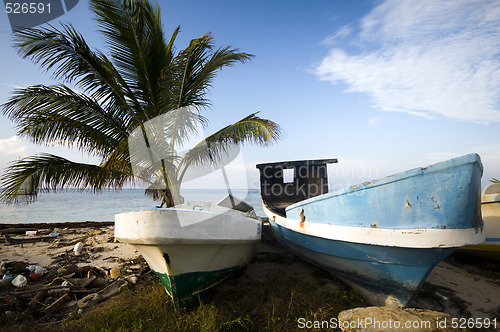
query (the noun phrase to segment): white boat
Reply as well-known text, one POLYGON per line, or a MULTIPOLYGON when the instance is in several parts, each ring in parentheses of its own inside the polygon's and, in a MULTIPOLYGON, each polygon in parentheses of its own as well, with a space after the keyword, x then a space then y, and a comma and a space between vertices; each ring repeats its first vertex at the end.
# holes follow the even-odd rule
POLYGON ((201 292, 219 283, 232 272, 246 265, 251 261, 256 243, 261 239, 261 221, 256 219, 252 208, 230 196, 227 196, 217 204, 209 202, 191 201, 174 207, 121 213, 115 215, 115 237, 120 241, 133 245, 145 259, 151 268, 160 278, 164 284, 167 292, 172 298, 176 309, 187 306, 201 292), (233 206, 241 210, 226 207, 229 203, 233 206))
POLYGON ((467 253, 490 258, 500 259, 500 183, 495 183, 487 186, 483 191, 481 197, 481 212, 484 223, 485 237, 485 241, 479 244, 462 247, 460 251, 467 253))

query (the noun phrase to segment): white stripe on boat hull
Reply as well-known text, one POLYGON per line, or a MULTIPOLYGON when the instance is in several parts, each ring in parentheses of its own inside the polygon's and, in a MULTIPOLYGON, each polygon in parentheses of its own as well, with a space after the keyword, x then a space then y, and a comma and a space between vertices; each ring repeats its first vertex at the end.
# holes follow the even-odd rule
POLYGON ((484 241, 484 232, 481 230, 477 232, 473 229, 396 229, 342 226, 329 224, 310 223, 290 220, 275 213, 268 209, 264 204, 264 211, 268 217, 272 219, 279 225, 300 233, 332 240, 384 246, 389 246, 413 248, 436 248, 459 247, 467 244, 476 243, 480 243, 484 241))

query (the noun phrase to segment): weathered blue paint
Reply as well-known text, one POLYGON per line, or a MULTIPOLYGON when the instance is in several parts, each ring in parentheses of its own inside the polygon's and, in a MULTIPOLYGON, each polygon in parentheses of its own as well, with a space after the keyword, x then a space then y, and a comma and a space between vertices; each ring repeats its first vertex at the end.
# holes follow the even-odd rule
POLYGON ((293 220, 300 220, 299 214, 303 209, 307 223, 318 223, 360 227, 370 227, 400 229, 425 228, 449 228, 454 229, 479 228, 483 226, 480 211, 480 182, 483 168, 479 157, 476 153, 464 156, 429 166, 425 168, 418 168, 403 172, 381 179, 348 188, 342 191, 329 193, 305 200, 289 206, 285 209, 287 218, 293 220))
MULTIPOLYGON (((480 183, 483 168, 478 154, 470 154, 423 168, 414 169, 381 179, 355 186, 339 192, 328 193, 290 205, 286 209, 286 219, 307 224, 337 225, 351 227, 358 230, 362 227, 384 229, 452 229, 467 232, 474 228, 477 233, 482 230, 480 183)), ((282 244, 297 255, 330 272, 358 290, 372 305, 406 306, 410 303, 434 267, 457 248, 453 245, 446 246, 446 239, 443 239, 443 246, 433 245, 411 248, 403 243, 395 245, 376 245, 359 241, 346 241, 329 239, 320 234, 290 229, 270 218, 270 222, 275 235, 282 244)))
POLYGON ((457 248, 407 248, 384 246, 378 246, 340 241, 334 241, 297 232, 281 226, 270 220, 273 232, 281 244, 298 256, 328 271, 359 291, 371 304, 378 305, 405 306, 411 302, 429 274, 436 265, 457 248))

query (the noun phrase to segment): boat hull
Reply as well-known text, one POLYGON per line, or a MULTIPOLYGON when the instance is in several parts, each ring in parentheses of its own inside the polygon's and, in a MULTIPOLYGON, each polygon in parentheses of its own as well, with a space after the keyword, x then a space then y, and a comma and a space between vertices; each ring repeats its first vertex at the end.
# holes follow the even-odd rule
POLYGON ((359 243, 332 240, 300 233, 282 226, 270 219, 270 223, 274 234, 280 243, 299 257, 331 273, 356 290, 372 305, 385 306, 406 306, 411 302, 429 274, 436 265, 457 248, 403 248, 399 247, 370 245, 359 243))
POLYGON ((168 294, 172 299, 176 309, 189 306, 198 294, 220 283, 233 272, 245 266, 251 261, 256 244, 255 240, 244 243, 222 244, 198 244, 194 243, 185 245, 148 245, 132 244, 144 258, 152 270, 162 281, 168 294))
POLYGON ((147 262, 150 267, 161 279, 176 308, 180 308, 190 305, 199 293, 221 282, 232 272, 246 265, 251 261, 256 243, 260 240, 261 228, 260 221, 246 217, 242 214, 217 207, 196 205, 197 210, 181 208, 162 209, 128 212, 115 215, 115 236, 119 241, 128 243, 137 249, 147 262))
POLYGON ((483 222, 481 218, 480 197, 480 181, 482 174, 482 166, 478 154, 471 154, 426 167, 407 171, 385 178, 349 188, 343 191, 324 194, 292 204, 285 208, 286 216, 282 215, 264 203, 264 211, 269 218, 274 234, 283 245, 300 257, 330 272, 357 290, 371 305, 406 307, 413 299, 434 267, 450 254, 461 246, 484 242, 483 222))
POLYGON ((471 154, 425 167, 413 169, 377 180, 350 187, 342 191, 325 194, 296 203, 286 208, 286 216, 290 219, 299 220, 299 215, 303 209, 307 222, 313 223, 346 226, 391 229, 411 229, 415 228, 436 229, 473 229, 480 231, 483 226, 481 215, 481 198, 480 185, 483 168, 478 154, 471 154))

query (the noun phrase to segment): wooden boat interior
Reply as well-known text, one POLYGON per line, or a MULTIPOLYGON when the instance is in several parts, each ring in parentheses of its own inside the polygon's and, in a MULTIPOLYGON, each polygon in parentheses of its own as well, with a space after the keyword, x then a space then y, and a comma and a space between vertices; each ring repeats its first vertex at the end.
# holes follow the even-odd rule
POLYGON ((260 176, 261 194, 263 202, 269 209, 280 215, 285 216, 285 209, 290 205, 312 197, 328 193, 328 183, 327 164, 334 163, 338 163, 337 159, 319 159, 315 160, 305 160, 265 163, 256 165, 260 172, 260 176), (288 170, 293 173, 290 177, 285 176, 288 170))

